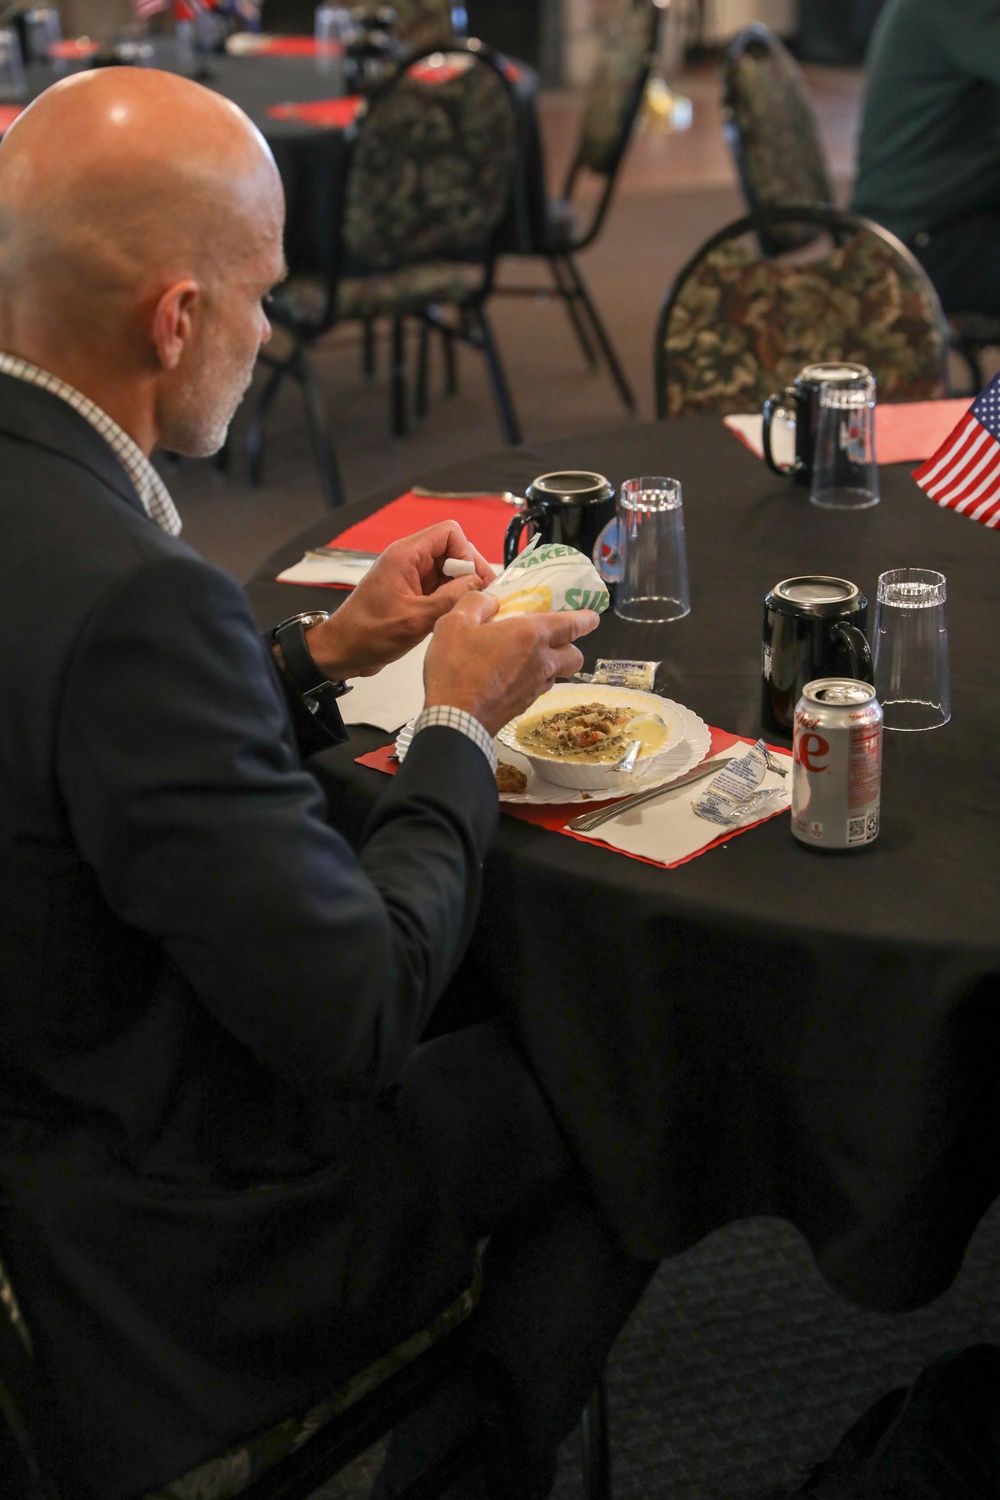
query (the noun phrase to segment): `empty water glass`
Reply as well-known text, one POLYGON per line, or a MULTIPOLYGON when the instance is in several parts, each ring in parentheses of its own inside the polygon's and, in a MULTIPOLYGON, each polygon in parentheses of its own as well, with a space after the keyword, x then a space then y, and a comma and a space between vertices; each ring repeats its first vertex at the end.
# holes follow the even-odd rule
POLYGON ((648 476, 625 480, 619 492, 617 537, 620 554, 621 577, 616 590, 615 612, 624 619, 645 623, 662 623, 682 618, 690 612, 690 605, 681 486, 675 479, 648 476))
POLYGON ((0 32, 0 101, 16 102, 26 97, 27 87, 22 54, 17 31, 12 27, 1 27, 0 32))
POLYGON ((866 371, 849 380, 823 384, 819 394, 810 501, 819 507, 834 509, 863 509, 877 504, 880 498, 875 443, 875 379, 866 371))
POLYGON ((314 23, 314 35, 316 46, 316 66, 319 71, 330 74, 330 87, 333 94, 343 94, 345 90, 344 61, 344 40, 350 28, 351 22, 350 12, 343 8, 323 4, 316 8, 314 23))
POLYGON ((951 719, 946 604, 946 577, 938 571, 904 567, 886 572, 879 576, 872 647, 875 669, 875 687, 884 712, 884 728, 896 730, 923 730, 941 726, 951 719))

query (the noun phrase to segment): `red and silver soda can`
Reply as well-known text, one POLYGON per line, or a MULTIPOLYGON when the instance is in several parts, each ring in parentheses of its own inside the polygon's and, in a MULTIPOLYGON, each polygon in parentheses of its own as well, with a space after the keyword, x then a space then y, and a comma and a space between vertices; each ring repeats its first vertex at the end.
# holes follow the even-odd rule
POLYGON ((879 822, 883 715, 872 685, 854 679, 826 678, 807 682, 795 710, 792 785, 792 832, 803 843, 824 849, 845 850, 866 846, 878 836, 879 822))

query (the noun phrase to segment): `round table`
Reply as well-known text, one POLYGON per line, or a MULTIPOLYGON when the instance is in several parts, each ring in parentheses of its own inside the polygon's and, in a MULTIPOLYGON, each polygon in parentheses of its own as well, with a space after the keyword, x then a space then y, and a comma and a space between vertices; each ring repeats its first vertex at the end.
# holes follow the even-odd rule
MULTIPOLYGON (((285 255, 291 275, 323 275, 329 267, 348 156, 348 135, 344 128, 317 125, 295 118, 275 118, 268 111, 274 105, 311 103, 335 96, 337 75, 331 72, 328 60, 311 56, 231 55, 221 53, 198 58, 193 75, 237 104, 257 126, 270 145, 282 179, 286 201, 285 255)), ((514 203, 498 234, 498 251, 529 253, 545 242, 546 208, 543 152, 536 109, 538 76, 528 65, 511 60, 516 75, 512 81, 519 114, 519 158, 514 203)), ((181 59, 172 36, 154 41, 155 66, 177 73, 192 71, 181 59)), ((27 69, 29 101, 66 73, 47 64, 31 64, 27 69)), ((68 65, 77 72, 90 64, 82 62, 68 65)))
MULTIPOLYGON (((504 453, 419 478, 432 489, 518 492, 535 474, 567 466, 598 469, 617 484, 632 474, 664 473, 683 481, 693 612, 671 626, 635 626, 606 614, 584 654, 661 660, 657 686, 717 726, 754 737, 759 731, 762 601, 770 585, 800 571, 851 577, 872 600, 879 572, 903 564, 941 569, 947 575, 954 718, 944 729, 918 734, 885 733, 881 836, 866 851, 827 855, 797 844, 783 815, 669 871, 504 816, 488 865, 482 911, 459 984, 508 1014, 609 1218, 633 1253, 649 1257, 679 1252, 716 1227, 746 1215, 777 1214, 799 1226, 829 1282, 862 1303, 887 1310, 921 1305, 950 1283, 975 1224, 1000 1190, 999 927, 994 879, 998 871, 1000 699, 1000 536, 927 500, 903 466, 882 469, 882 503, 865 513, 823 512, 809 505, 805 490, 774 476, 713 417, 627 428, 504 453)), ((275 573, 391 496, 387 493, 318 522, 262 566, 248 590, 262 627, 299 609, 334 606, 338 592, 276 584, 275 573)), ((356 837, 384 778, 354 760, 390 737, 360 728, 349 745, 312 760, 338 824, 356 837)))

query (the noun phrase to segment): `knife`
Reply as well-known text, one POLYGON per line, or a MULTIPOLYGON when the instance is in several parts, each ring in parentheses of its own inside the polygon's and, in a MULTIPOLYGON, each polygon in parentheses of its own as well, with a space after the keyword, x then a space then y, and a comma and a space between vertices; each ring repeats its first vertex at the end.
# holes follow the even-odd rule
POLYGON ((711 775, 736 757, 732 755, 719 755, 702 762, 694 769, 674 780, 654 788, 650 788, 627 797, 606 808, 577 817, 566 825, 569 830, 575 832, 591 832, 600 826, 632 808, 711 775))
POLYGON ((304 557, 309 559, 333 561, 339 559, 344 561, 365 562, 374 562, 379 557, 379 553, 362 551, 348 548, 338 547, 332 544, 328 544, 305 550, 304 557))

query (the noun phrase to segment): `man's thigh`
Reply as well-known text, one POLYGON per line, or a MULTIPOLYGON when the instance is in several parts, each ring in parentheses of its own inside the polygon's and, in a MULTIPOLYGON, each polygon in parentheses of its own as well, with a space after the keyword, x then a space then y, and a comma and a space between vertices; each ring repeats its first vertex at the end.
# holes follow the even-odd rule
POLYGON ((946 313, 975 312, 1000 316, 1000 213, 976 215, 915 236, 911 246, 932 279, 946 313))
POLYGON ((399 1108, 411 1117, 419 1134, 438 1161, 444 1183, 457 1208, 470 1239, 478 1239, 509 1223, 580 1196, 584 1182, 530 1069, 498 1020, 441 1035, 418 1047, 402 1073, 399 1108))

